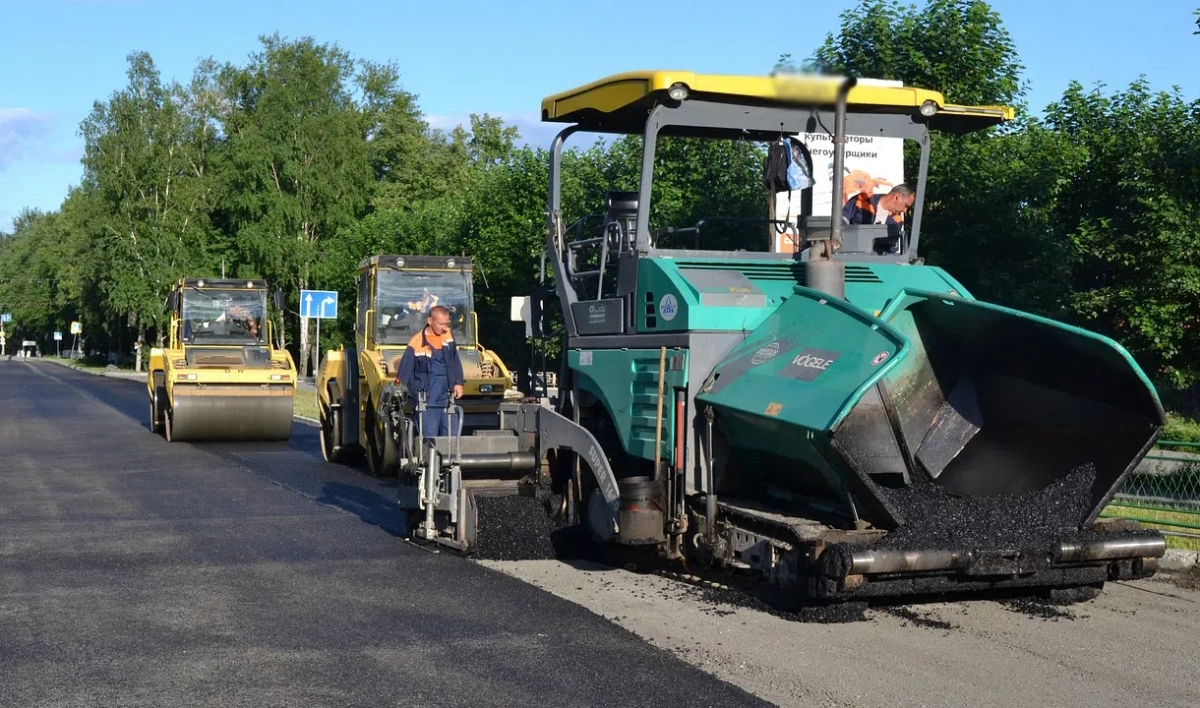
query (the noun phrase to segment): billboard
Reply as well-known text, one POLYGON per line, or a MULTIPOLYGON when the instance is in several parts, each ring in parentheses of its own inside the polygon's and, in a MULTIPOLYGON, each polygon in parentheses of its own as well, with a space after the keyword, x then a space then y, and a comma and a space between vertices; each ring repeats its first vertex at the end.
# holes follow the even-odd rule
MULTIPOLYGON (((886 194, 894 186, 904 182, 904 139, 865 135, 847 135, 842 194, 838 204, 843 204, 860 193, 870 196, 886 194)), ((802 133, 790 136, 804 145, 811 161, 814 184, 811 190, 811 207, 805 211, 802 207, 802 190, 772 194, 773 219, 795 223, 800 214, 805 213, 825 217, 832 213, 833 199, 832 195, 834 158, 832 125, 829 132, 802 133)), ((790 231, 780 235, 778 227, 774 232, 774 251, 779 252, 791 252, 797 247, 790 231)), ((860 79, 859 84, 902 87, 903 82, 860 79)))

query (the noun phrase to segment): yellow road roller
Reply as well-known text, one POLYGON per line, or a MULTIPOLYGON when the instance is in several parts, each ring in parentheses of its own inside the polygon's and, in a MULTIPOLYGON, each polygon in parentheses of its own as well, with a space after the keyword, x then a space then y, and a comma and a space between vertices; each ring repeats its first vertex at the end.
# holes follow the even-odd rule
POLYGON ((324 459, 333 463, 347 459, 347 453, 364 453, 371 473, 381 476, 394 475, 399 466, 398 449, 387 418, 380 413, 386 412, 396 388, 395 378, 401 358, 411 338, 425 327, 430 308, 438 304, 449 309, 451 328, 463 366, 465 378, 463 397, 457 401, 463 412, 463 424, 470 429, 499 429, 499 407, 508 395, 515 394, 513 377, 498 354, 480 343, 473 288, 474 264, 469 257, 425 255, 378 255, 364 259, 357 268, 356 347, 328 351, 315 375, 324 459))
MULTIPOLYGON (((296 366, 289 352, 273 347, 271 322, 267 316, 267 283, 262 280, 183 278, 174 285, 166 303, 171 315, 167 347, 152 347, 147 377, 152 432, 163 433, 167 441, 280 441, 290 439, 297 377, 296 366)), ((277 306, 283 293, 276 292, 277 306)))

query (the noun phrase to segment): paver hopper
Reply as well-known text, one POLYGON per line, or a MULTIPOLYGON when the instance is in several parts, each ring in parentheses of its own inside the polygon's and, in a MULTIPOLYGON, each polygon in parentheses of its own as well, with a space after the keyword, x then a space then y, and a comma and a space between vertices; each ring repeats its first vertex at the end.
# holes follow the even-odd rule
MULTIPOLYGON (((696 403, 713 409, 715 487, 734 499, 770 498, 806 517, 820 517, 820 508, 847 510, 863 533, 830 543, 812 561, 822 594, 891 592, 896 584, 933 590, 979 585, 1045 584, 1053 577, 1099 585, 1112 573, 1133 577, 1152 570, 1165 545, 1158 532, 1131 531, 1097 534, 1090 529, 1118 485, 1155 442, 1164 416, 1151 384, 1119 345, 1095 334, 1013 310, 937 292, 903 289, 878 318, 816 290, 800 287, 707 377, 696 403)), ((825 535, 819 527, 807 527, 815 541, 825 535)))

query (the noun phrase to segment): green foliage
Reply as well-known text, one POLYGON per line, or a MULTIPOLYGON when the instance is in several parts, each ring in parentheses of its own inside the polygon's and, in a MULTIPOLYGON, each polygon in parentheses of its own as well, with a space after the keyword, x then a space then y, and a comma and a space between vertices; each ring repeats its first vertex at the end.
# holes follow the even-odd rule
POLYGON ((1066 195, 1058 215, 1062 231, 1077 252, 1072 309, 1081 321, 1126 343, 1152 372, 1180 387, 1200 380, 1200 201, 1194 158, 1200 154, 1200 103, 1187 104, 1177 93, 1152 93, 1143 79, 1109 97, 1072 84, 1060 101, 1050 107, 1047 122, 1086 157, 1069 175, 1066 195))
MULTIPOLYGON (((920 8, 882 0, 868 0, 844 16, 839 34, 829 36, 813 57, 820 69, 893 80, 941 91, 951 103, 1014 105, 1019 118, 1004 129, 962 137, 940 136, 932 151, 922 243, 929 261, 947 268, 979 297, 1087 326, 1120 340, 1164 386, 1190 386, 1200 381, 1200 250, 1196 223, 1200 206, 1200 181, 1194 168, 1200 153, 1200 104, 1187 104, 1176 94, 1152 95, 1143 80, 1109 98, 1072 84, 1041 121, 1025 114, 1020 60, 998 15, 982 0, 930 0, 920 8)), ((908 155, 906 171, 916 173, 915 151, 908 155)))
POLYGON ((814 54, 813 67, 824 72, 848 72, 854 76, 905 81, 909 85, 933 88, 943 93, 949 102, 979 105, 1005 104, 1020 107, 1025 91, 1019 76, 1023 69, 1012 41, 998 14, 983 0, 928 0, 923 7, 903 5, 895 0, 864 0, 858 8, 843 13, 840 31, 836 36, 831 34, 814 54))
MULTIPOLYGON (((1166 441, 1200 443, 1200 421, 1175 414, 1167 414, 1167 423, 1160 436, 1160 440, 1166 441)), ((1183 451, 1195 451, 1186 449, 1183 451)))
MULTIPOLYGON (((290 298, 279 331, 303 362, 311 344, 295 313, 300 287, 333 288, 342 294, 341 318, 322 327, 322 349, 352 340, 356 265, 379 252, 465 254, 474 258, 482 341, 519 369, 529 355, 521 324, 508 321, 509 299, 535 288, 544 241, 548 152, 521 146, 516 128, 484 113, 445 133, 431 128, 396 66, 355 59, 335 45, 274 35, 241 64, 200 61, 189 84, 164 83, 148 53, 131 53, 127 84, 96 106, 80 128, 86 144, 83 181, 53 213, 24 212, 0 242, 0 303, 15 314, 13 328, 40 339, 80 318, 93 343, 126 349, 133 336, 161 334, 166 287, 181 275, 220 273, 266 277, 290 298)), ((1021 61, 998 13, 983 0, 927 0, 919 6, 888 0, 863 0, 801 64, 781 52, 773 71, 813 70, 892 79, 940 91, 952 103, 1013 105, 1019 118, 1003 128, 965 137, 940 136, 934 141, 922 229, 922 252, 985 299, 1082 324, 1114 337, 1127 346, 1166 389, 1200 383, 1200 232, 1200 104, 1171 93, 1152 94, 1144 80, 1109 95, 1071 85, 1040 119, 1027 112, 1021 61)), ((656 154, 650 228, 691 226, 707 218, 703 247, 762 249, 765 227, 720 221, 720 217, 764 217, 767 201, 761 187, 762 149, 756 144, 663 139, 656 154)), ((641 166, 641 138, 628 137, 568 150, 563 157, 563 215, 566 223, 601 212, 606 190, 636 190, 641 166)), ((673 235, 664 243, 690 246, 693 236, 673 235)), ((906 173, 916 174, 916 152, 906 152, 906 173)))
POLYGON ((128 85, 104 102, 97 102, 80 128, 85 141, 83 190, 77 198, 94 202, 96 218, 84 227, 94 232, 96 253, 108 267, 95 274, 106 315, 118 316, 130 313, 155 327, 164 322, 163 301, 172 283, 192 269, 204 268, 210 211, 214 203, 214 186, 207 166, 215 140, 204 105, 192 100, 192 95, 177 83, 163 84, 150 55, 140 52, 129 55, 128 85))

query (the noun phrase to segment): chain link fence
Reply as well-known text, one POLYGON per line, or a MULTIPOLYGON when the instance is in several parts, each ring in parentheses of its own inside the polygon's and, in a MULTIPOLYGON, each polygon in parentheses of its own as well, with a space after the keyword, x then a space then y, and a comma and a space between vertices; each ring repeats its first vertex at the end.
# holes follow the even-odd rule
POLYGON ((1162 531, 1167 537, 1169 546, 1189 550, 1200 550, 1200 443, 1162 440, 1147 456, 1140 466, 1128 477, 1102 516, 1132 519, 1162 531))

